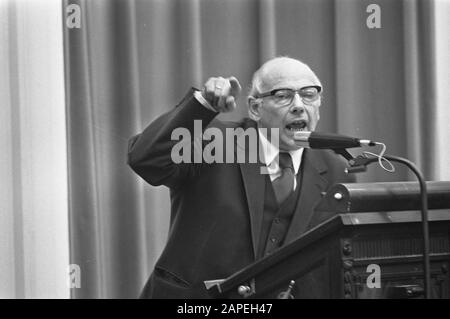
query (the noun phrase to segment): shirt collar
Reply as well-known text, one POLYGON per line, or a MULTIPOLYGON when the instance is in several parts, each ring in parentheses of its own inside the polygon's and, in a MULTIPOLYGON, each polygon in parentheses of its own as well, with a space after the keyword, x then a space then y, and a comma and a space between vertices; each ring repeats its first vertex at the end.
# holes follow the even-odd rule
MULTIPOLYGON (((264 135, 258 127, 258 132, 260 140, 261 145, 263 150, 265 164, 268 166, 273 162, 278 155, 279 149, 272 144, 264 135)), ((289 151, 291 156, 295 172, 296 175, 300 167, 301 161, 302 156, 304 148, 299 148, 301 149, 289 151)))

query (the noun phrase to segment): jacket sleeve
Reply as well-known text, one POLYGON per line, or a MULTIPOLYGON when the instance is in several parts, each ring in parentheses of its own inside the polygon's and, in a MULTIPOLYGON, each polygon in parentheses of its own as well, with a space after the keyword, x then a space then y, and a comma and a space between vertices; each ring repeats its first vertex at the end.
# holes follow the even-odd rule
POLYGON ((194 155, 194 141, 202 138, 193 134, 201 132, 194 132, 194 121, 199 119, 202 127, 201 134, 218 113, 207 109, 195 99, 192 88, 179 104, 172 110, 162 115, 150 124, 142 133, 132 137, 129 141, 128 148, 128 165, 140 176, 150 184, 155 186, 164 185, 175 189, 188 179, 194 177, 198 172, 200 164, 194 164, 192 159, 194 155), (190 134, 189 147, 191 150, 191 161, 185 162, 175 163, 171 156, 173 147, 181 141, 176 140, 172 140, 172 133, 176 129, 182 129, 190 134))

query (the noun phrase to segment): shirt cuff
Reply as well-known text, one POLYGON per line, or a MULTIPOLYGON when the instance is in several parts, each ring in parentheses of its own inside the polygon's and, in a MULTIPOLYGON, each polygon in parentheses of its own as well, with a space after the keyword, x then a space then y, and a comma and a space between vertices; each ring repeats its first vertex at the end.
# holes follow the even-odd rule
POLYGON ((197 100, 200 103, 206 108, 211 111, 218 113, 210 104, 202 95, 200 91, 195 91, 194 94, 194 96, 197 100))

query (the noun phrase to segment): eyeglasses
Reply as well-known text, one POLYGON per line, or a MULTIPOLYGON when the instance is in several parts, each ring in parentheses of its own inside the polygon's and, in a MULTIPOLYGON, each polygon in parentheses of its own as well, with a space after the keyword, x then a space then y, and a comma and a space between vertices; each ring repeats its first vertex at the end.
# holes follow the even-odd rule
POLYGON ((296 94, 298 93, 304 104, 310 105, 319 99, 320 95, 321 87, 319 86, 307 86, 309 87, 304 87, 298 90, 294 90, 285 88, 275 89, 269 92, 263 93, 258 95, 257 98, 262 98, 271 96, 273 99, 276 105, 281 106, 286 106, 291 104, 296 94))

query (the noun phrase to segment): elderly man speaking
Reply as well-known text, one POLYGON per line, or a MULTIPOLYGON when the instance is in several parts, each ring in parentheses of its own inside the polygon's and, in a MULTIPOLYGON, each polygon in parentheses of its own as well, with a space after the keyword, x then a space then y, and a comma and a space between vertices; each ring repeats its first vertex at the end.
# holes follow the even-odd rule
MULTIPOLYGON (((314 72, 305 64, 292 58, 280 57, 267 61, 253 76, 251 90, 248 97, 248 117, 238 123, 222 122, 214 118, 221 112, 232 112, 236 107, 236 98, 242 89, 236 78, 213 77, 207 80, 202 90, 192 89, 174 109, 160 116, 141 133, 130 140, 129 146, 128 163, 135 172, 152 185, 164 185, 170 188, 171 204, 170 229, 167 244, 141 294, 142 298, 209 298, 203 281, 226 277, 273 252, 296 238, 320 221, 314 214, 314 206, 333 183, 353 181, 344 173, 345 163, 331 151, 304 149, 297 145, 295 135, 297 131, 314 131, 319 120, 322 86, 314 72), (255 130, 262 160, 255 162, 207 162, 203 161, 175 162, 171 155, 176 142, 171 133, 181 128, 194 135, 194 122, 201 121, 203 129, 214 128, 226 137, 225 129, 255 130), (277 133, 275 142, 273 132, 277 133)), ((190 146, 194 154, 197 148, 194 138, 190 146)), ((205 146, 211 141, 201 140, 205 146)))

